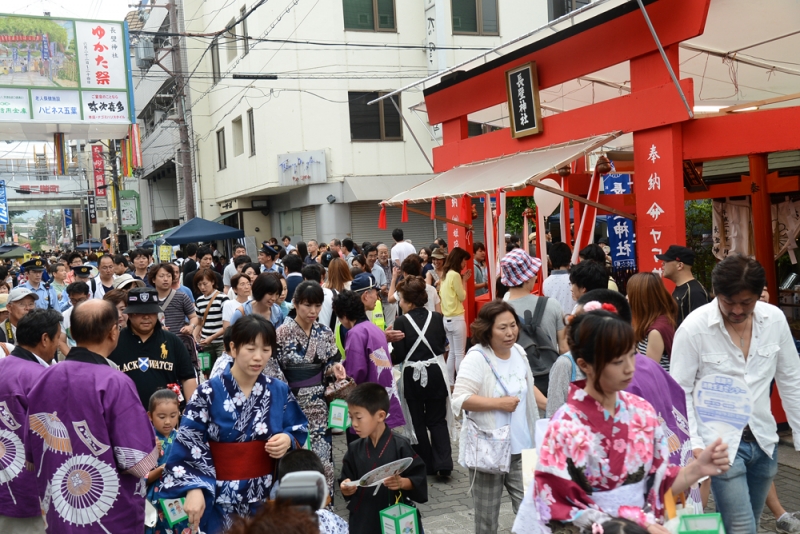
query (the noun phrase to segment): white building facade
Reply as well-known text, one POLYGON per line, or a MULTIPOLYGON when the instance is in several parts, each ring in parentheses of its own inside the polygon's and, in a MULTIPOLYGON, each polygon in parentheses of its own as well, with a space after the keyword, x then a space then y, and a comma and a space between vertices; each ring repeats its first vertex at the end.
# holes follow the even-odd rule
MULTIPOLYGON (((186 33, 199 34, 234 28, 215 39, 187 37, 185 72, 192 73, 186 102, 191 114, 193 158, 198 216, 238 227, 258 243, 271 237, 291 236, 293 241, 350 237, 355 241, 391 241, 390 230, 400 224, 400 209, 388 208, 388 230, 378 230, 379 202, 432 177, 432 149, 440 143, 441 134, 428 125, 421 91, 405 92, 396 99, 402 118, 388 99, 370 107, 366 102, 473 56, 544 24, 564 10, 575 9, 571 0, 269 0, 240 21, 259 1, 183 0, 183 21, 186 33)), ((143 126, 146 187, 140 186, 144 216, 144 234, 182 217, 182 186, 174 161, 179 131, 169 119, 169 90, 169 75, 156 75, 156 65, 136 85, 137 111, 143 126)), ((414 212, 402 227, 418 249, 444 233, 442 225, 414 212)), ((166 10, 153 9, 145 28, 162 28, 166 10)), ((480 117, 470 117, 470 136, 504 124, 481 124, 480 117)))

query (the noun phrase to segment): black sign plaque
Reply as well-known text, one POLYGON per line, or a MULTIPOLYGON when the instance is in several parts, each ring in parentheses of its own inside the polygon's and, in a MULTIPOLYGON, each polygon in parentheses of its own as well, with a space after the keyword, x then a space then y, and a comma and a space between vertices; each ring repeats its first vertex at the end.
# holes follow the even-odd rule
POLYGON ((88 197, 88 211, 89 215, 90 223, 94 224, 97 223, 97 212, 95 200, 95 196, 91 193, 88 197))
POLYGON ((538 81, 536 67, 536 63, 532 62, 510 70, 506 71, 505 78, 507 88, 509 112, 511 127, 512 137, 517 138, 542 132, 542 123, 538 90, 538 81))

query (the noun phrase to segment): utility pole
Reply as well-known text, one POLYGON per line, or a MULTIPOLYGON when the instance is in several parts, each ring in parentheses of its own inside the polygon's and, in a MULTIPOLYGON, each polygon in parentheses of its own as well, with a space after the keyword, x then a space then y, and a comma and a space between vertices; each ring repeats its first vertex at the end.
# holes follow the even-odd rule
POLYGON ((172 64, 175 81, 175 97, 178 119, 180 142, 179 157, 180 161, 175 163, 181 167, 183 180, 186 222, 196 217, 195 206, 188 126, 185 115, 185 87, 182 61, 180 49, 180 42, 176 0, 169 0, 167 7, 169 16, 172 46, 171 45, 172 64))
POLYGON ((110 140, 109 149, 109 154, 111 162, 112 176, 112 182, 114 194, 114 198, 116 205, 116 214, 117 222, 116 226, 117 234, 117 253, 120 254, 128 248, 127 237, 125 233, 122 229, 121 216, 120 196, 119 192, 121 185, 121 179, 119 176, 117 163, 116 140, 110 140))

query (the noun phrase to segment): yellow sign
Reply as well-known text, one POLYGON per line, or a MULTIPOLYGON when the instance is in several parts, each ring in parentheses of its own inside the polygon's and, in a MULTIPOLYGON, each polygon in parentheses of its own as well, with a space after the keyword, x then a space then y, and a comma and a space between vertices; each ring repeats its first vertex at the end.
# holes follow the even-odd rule
POLYGON ((172 258, 172 247, 169 245, 160 245, 158 251, 159 260, 162 262, 170 262, 172 258))

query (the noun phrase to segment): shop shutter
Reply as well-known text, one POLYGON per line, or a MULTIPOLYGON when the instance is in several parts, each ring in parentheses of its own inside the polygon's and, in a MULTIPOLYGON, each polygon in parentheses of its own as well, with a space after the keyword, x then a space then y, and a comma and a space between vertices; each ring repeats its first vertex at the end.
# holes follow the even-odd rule
MULTIPOLYGON (((390 246, 394 243, 391 233, 394 228, 402 228, 404 232, 404 238, 411 241, 417 250, 430 244, 434 238, 434 223, 429 217, 409 212, 409 221, 401 224, 401 207, 386 207, 387 223, 387 230, 378 229, 378 221, 380 213, 380 205, 376 202, 359 202, 350 204, 352 238, 359 246, 365 241, 373 242, 380 241, 390 246)), ((416 208, 429 212, 430 204, 417 204, 416 208)))
POLYGON ((316 215, 316 206, 310 206, 301 208, 301 220, 302 236, 304 241, 307 242, 312 239, 318 241, 316 215))

